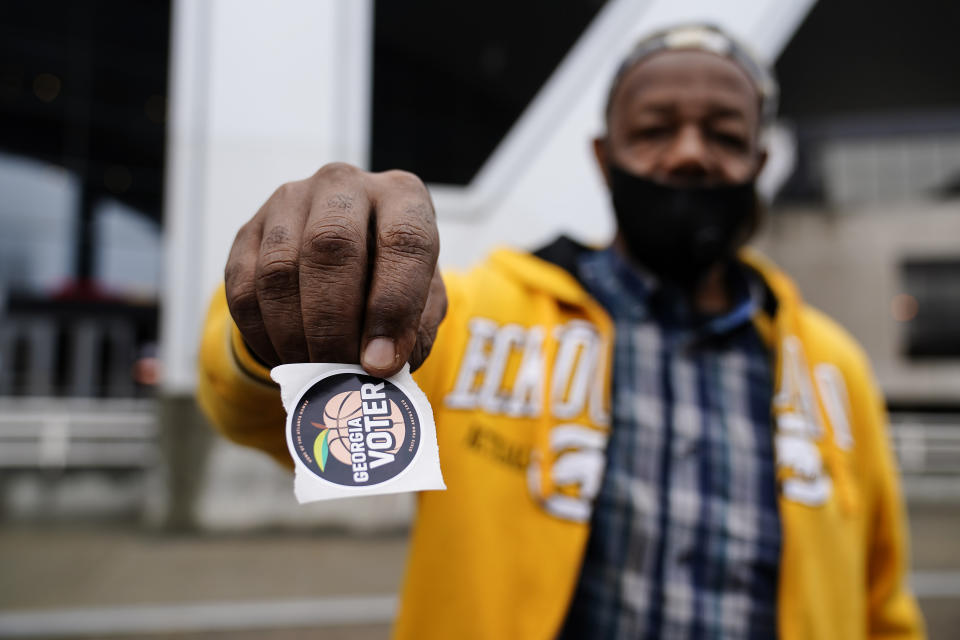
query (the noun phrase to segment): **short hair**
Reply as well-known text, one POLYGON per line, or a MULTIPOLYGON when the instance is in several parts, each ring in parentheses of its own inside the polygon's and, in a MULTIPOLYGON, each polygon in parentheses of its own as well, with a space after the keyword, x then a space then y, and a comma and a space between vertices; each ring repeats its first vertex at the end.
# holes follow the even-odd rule
POLYGON ((775 118, 778 106, 779 88, 772 70, 745 45, 717 26, 709 23, 688 23, 660 30, 641 39, 622 60, 613 78, 608 91, 604 114, 609 119, 613 98, 627 72, 640 62, 657 53, 668 50, 696 50, 707 51, 728 58, 740 66, 753 82, 760 99, 760 124, 763 129, 772 124, 775 118))

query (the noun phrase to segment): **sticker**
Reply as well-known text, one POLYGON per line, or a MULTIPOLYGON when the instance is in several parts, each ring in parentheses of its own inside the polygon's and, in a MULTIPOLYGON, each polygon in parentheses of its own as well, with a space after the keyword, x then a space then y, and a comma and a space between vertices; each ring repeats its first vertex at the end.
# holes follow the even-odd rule
POLYGON ((413 381, 407 368, 387 380, 369 376, 359 366, 334 364, 297 364, 277 366, 270 374, 280 385, 284 406, 287 411, 286 435, 288 447, 296 468, 295 492, 300 502, 347 496, 445 488, 440 471, 435 429, 431 409, 426 397, 413 381))
POLYGON ((389 381, 354 373, 340 373, 321 378, 304 391, 294 410, 294 419, 290 421, 290 436, 294 450, 304 464, 317 476, 332 483, 350 487, 375 485, 396 477, 410 466, 419 450, 420 438, 420 421, 409 398, 395 385, 389 381))

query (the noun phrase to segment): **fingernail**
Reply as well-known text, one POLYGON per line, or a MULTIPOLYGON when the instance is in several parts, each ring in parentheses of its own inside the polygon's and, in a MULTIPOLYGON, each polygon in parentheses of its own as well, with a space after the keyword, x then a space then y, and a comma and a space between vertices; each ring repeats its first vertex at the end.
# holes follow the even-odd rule
POLYGON ((363 356, 364 365, 371 368, 382 369, 390 368, 394 364, 396 357, 396 348, 393 340, 385 337, 377 337, 370 341, 364 351, 363 356))

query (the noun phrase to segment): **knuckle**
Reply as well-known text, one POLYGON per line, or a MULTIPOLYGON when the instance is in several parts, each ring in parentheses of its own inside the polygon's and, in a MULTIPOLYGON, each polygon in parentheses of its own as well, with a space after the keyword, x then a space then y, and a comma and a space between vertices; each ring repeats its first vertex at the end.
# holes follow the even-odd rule
POLYGON ((379 329, 386 329, 385 333, 389 335, 395 335, 404 331, 415 329, 415 323, 419 321, 423 296, 419 296, 408 286, 394 286, 389 288, 389 293, 382 294, 375 299, 371 301, 369 312, 372 323, 379 329))
POLYGON ((432 294, 437 299, 434 303, 434 312, 431 317, 432 326, 428 327, 435 332, 447 314, 449 301, 448 300, 445 289, 441 283, 439 290, 435 288, 432 290, 432 294))
POLYGON ((435 338, 436 328, 431 329, 420 325, 417 332, 417 344, 419 347, 424 358, 432 349, 435 338))
POLYGON ((260 218, 263 231, 284 223, 293 224, 309 210, 310 192, 309 183, 305 180, 284 183, 276 189, 267 202, 257 214, 260 218))
POLYGON ((330 181, 337 182, 355 179, 362 171, 355 166, 341 162, 333 162, 322 166, 313 176, 325 181, 330 181))
POLYGON ((278 187, 271 196, 271 200, 275 202, 288 203, 302 198, 303 194, 303 181, 293 181, 282 184, 278 187))
POLYGON ((433 332, 422 326, 417 330, 417 339, 410 357, 411 366, 411 370, 416 370, 427 358, 432 350, 435 338, 435 330, 433 332))
POLYGON ((237 260, 228 260, 224 270, 224 279, 227 296, 229 300, 233 292, 240 290, 246 285, 252 284, 249 282, 244 282, 244 277, 247 272, 244 264, 237 260))
POLYGON ((264 248, 275 248, 285 246, 289 244, 291 235, 290 231, 286 226, 277 224, 273 226, 263 235, 262 244, 264 248))
POLYGON ((283 295, 290 290, 296 290, 298 283, 298 260, 288 252, 276 251, 265 255, 257 267, 255 277, 257 290, 268 295, 274 294, 283 295))
POLYGON ((305 339, 311 358, 330 361, 355 362, 359 361, 359 335, 352 327, 335 321, 328 324, 319 325, 308 329, 305 324, 304 331, 305 339))
POLYGON ((310 230, 306 233, 303 247, 303 253, 312 263, 323 266, 329 266, 340 265, 360 259, 363 255, 363 246, 362 237, 353 226, 344 221, 327 220, 324 224, 310 230))
POLYGON ((326 210, 329 212, 347 213, 352 211, 353 209, 355 199, 353 195, 348 193, 338 192, 328 197, 325 203, 326 210))
POLYGON ((423 192, 427 191, 426 187, 421 179, 416 175, 410 172, 402 170, 389 170, 382 174, 384 180, 395 187, 423 192))
POLYGON ((228 284, 226 289, 228 308, 237 325, 242 328, 247 326, 259 320, 260 316, 259 309, 259 305, 256 290, 251 283, 244 283, 232 286, 228 284))
POLYGON ((326 345, 331 346, 340 343, 348 344, 356 340, 356 335, 349 334, 340 327, 332 326, 328 326, 326 329, 316 328, 309 330, 305 330, 305 337, 308 342, 315 345, 326 345))
POLYGON ((411 223, 423 227, 425 231, 429 231, 436 235, 435 213, 432 204, 429 199, 419 199, 406 202, 402 208, 404 217, 411 223))
POLYGON ((437 235, 435 230, 416 224, 407 223, 403 224, 393 224, 381 229, 379 241, 382 249, 399 257, 408 258, 427 263, 432 263, 436 258, 438 251, 437 235))
POLYGON ((258 217, 254 216, 239 228, 236 233, 231 246, 228 260, 233 261, 240 259, 247 259, 251 257, 251 248, 259 243, 262 228, 262 224, 258 217))
POLYGON ((290 182, 281 184, 273 193, 273 198, 279 200, 283 200, 288 198, 291 195, 292 187, 290 182))
POLYGON ((235 235, 234 240, 234 245, 239 243, 244 239, 251 235, 254 230, 254 219, 249 220, 239 228, 235 235))

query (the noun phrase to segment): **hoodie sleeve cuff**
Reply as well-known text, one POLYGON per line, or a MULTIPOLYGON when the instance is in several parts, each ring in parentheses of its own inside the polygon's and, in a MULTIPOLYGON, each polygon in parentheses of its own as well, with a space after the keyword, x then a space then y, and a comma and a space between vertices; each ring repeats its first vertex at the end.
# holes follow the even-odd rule
POLYGON ((231 334, 230 338, 232 354, 237 365, 247 375, 261 382, 269 384, 274 384, 270 376, 270 369, 250 349, 244 340, 242 335, 236 325, 231 322, 231 334))

